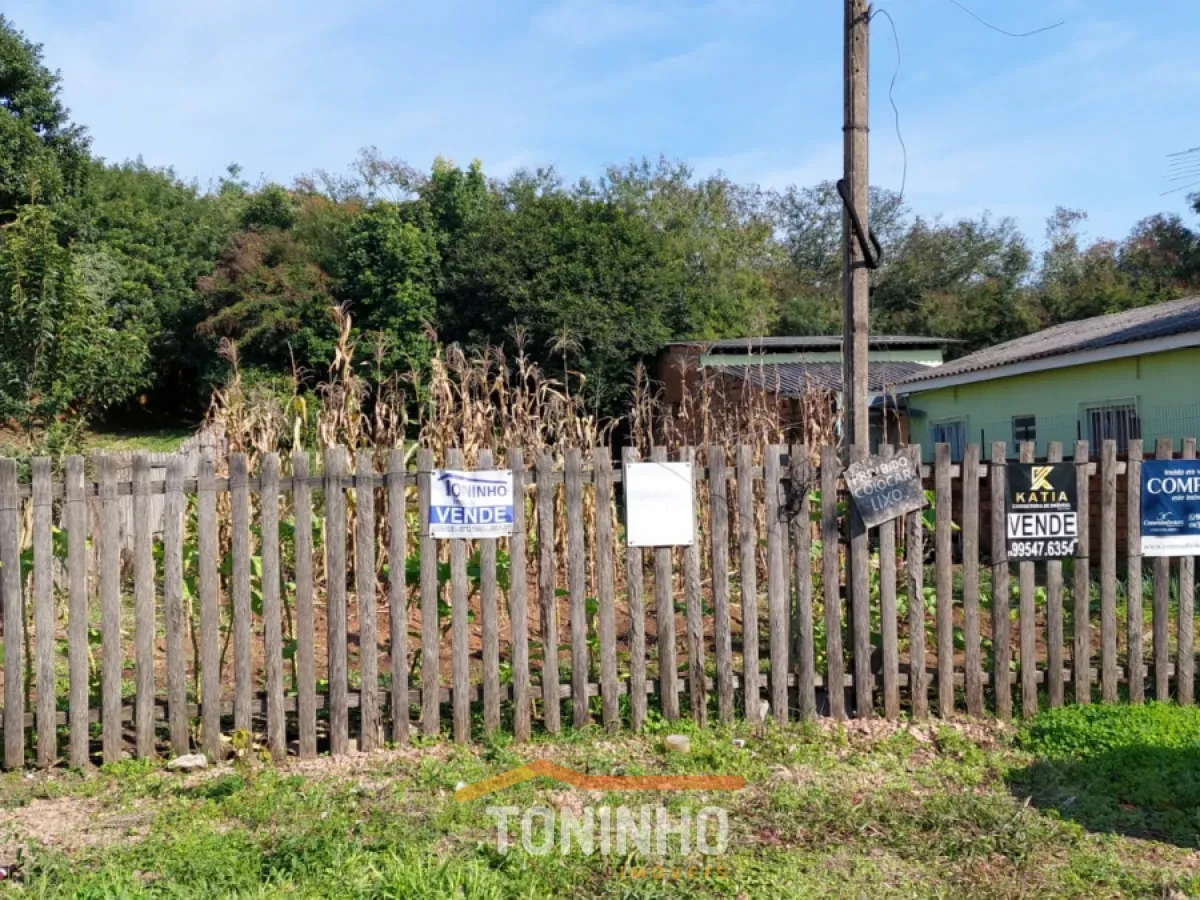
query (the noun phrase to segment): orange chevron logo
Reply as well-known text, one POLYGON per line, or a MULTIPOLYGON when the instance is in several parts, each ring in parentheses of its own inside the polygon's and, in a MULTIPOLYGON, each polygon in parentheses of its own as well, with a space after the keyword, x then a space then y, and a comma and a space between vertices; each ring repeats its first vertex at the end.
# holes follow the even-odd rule
POLYGON ((536 760, 530 763, 457 789, 454 796, 457 802, 465 802, 541 776, 545 776, 581 790, 606 791, 673 791, 696 790, 741 790, 745 785, 745 779, 739 776, 592 776, 543 760, 536 760))

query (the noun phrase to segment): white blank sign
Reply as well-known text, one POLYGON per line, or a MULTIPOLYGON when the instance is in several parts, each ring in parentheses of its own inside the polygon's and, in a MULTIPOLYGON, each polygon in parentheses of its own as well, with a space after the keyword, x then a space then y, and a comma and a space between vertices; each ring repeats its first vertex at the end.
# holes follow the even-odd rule
POLYGON ((670 463, 648 462, 630 464, 624 468, 623 477, 625 487, 627 539, 629 547, 691 546, 695 538, 695 523, 693 477, 691 463, 670 463))

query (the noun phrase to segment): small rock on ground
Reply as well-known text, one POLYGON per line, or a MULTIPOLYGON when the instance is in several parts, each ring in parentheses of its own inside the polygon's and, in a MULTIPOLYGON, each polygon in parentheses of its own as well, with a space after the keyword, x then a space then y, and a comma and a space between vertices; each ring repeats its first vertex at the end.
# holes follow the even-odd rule
POLYGON ((188 754, 177 757, 169 762, 166 767, 168 770, 188 772, 204 769, 208 766, 208 761, 205 755, 199 753, 197 754, 188 754))

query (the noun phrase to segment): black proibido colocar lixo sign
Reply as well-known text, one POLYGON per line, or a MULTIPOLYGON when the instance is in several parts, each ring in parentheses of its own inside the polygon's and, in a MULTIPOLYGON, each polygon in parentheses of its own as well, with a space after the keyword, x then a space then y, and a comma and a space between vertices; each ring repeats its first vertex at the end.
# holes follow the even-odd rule
POLYGON ((924 508, 926 501, 920 475, 909 458, 902 456, 886 458, 876 455, 850 465, 845 472, 845 481, 862 519, 868 527, 875 527, 909 512, 924 508))

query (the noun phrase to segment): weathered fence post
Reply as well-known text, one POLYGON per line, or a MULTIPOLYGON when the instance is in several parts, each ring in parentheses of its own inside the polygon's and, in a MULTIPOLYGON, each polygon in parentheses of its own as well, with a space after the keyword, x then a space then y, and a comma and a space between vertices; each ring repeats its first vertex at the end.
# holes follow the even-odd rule
MULTIPOLYGON (((1046 585, 1047 683, 1048 705, 1052 708, 1061 707, 1064 701, 1063 658, 1063 581, 1061 560, 1049 560, 1046 566, 1046 585)), ((1061 442, 1053 441, 1048 444, 1047 459, 1048 463, 1061 463, 1063 459, 1063 447, 1061 442)))
POLYGON ((1145 676, 1143 654, 1143 563, 1141 549, 1141 478, 1143 451, 1142 439, 1129 439, 1127 454, 1127 502, 1126 506, 1127 528, 1126 552, 1127 556, 1127 670, 1130 704, 1144 703, 1145 676))
POLYGON ((734 713, 734 696, 730 604, 729 557, 729 492, 725 446, 711 443, 706 450, 709 484, 710 537, 713 610, 714 652, 716 663, 716 685, 718 700, 718 717, 721 722, 732 721, 734 713))
POLYGON ((1101 550, 1100 573, 1101 625, 1101 696, 1104 703, 1116 703, 1118 698, 1117 626, 1116 613, 1116 495, 1117 479, 1116 442, 1112 439, 1103 441, 1100 470, 1101 496, 1101 550))
MULTIPOLYGON (((815 659, 813 609, 813 600, 809 482, 811 475, 808 445, 792 445, 790 452, 791 496, 787 507, 791 517, 792 543, 795 556, 795 571, 796 589, 793 637, 795 646, 799 718, 803 720, 812 718, 816 714, 815 691, 815 659)), ((715 556, 714 552, 714 584, 716 577, 715 556)), ((717 538, 714 533, 714 549, 717 538)))
POLYGON ((408 742, 410 723, 408 646, 407 558, 406 547, 407 528, 406 507, 405 458, 403 446, 390 449, 388 456, 386 482, 388 527, 388 598, 390 631, 389 640, 390 671, 392 688, 390 710, 393 742, 400 744, 408 742))
POLYGON ((990 468, 992 564, 993 642, 993 686, 997 716, 1005 720, 1012 716, 1012 699, 1010 603, 1009 598, 1010 571, 1007 553, 1005 507, 1007 476, 1007 451, 1005 442, 994 442, 991 447, 990 468))
POLYGON ((297 652, 297 699, 299 754, 301 758, 309 758, 316 755, 315 637, 313 585, 313 532, 311 488, 309 482, 309 460, 306 451, 296 450, 292 455, 295 574, 295 604, 297 652))
MULTIPOLYGON (((50 460, 44 456, 32 460, 33 593, 37 699, 37 764, 45 769, 54 764, 57 758, 56 702, 54 640, 54 601, 52 589, 53 560, 52 545, 52 510, 50 460)), ((138 698, 139 752, 142 748, 141 722, 141 704, 153 702, 153 683, 151 679, 149 696, 142 695, 141 660, 139 652, 139 687, 138 698)))
POLYGON ((347 472, 346 451, 341 447, 327 446, 324 453, 324 487, 326 514, 325 543, 327 610, 327 677, 329 688, 329 729, 330 751, 333 756, 345 755, 349 751, 347 646, 346 555, 347 524, 346 519, 346 497, 343 479, 347 472))
MULTIPOLYGON (((789 622, 785 563, 787 535, 782 513, 784 506, 781 496, 781 457, 786 448, 780 446, 768 446, 765 451, 764 482, 767 553, 768 599, 768 627, 770 667, 771 704, 776 722, 784 725, 788 719, 788 674, 789 622)), ((859 715, 869 715, 869 708, 865 713, 860 710, 859 715)))
POLYGON ((822 446, 821 451, 821 523, 823 570, 822 578, 827 658, 826 685, 831 717, 838 720, 845 719, 845 676, 842 635, 842 612, 839 555, 839 536, 837 514, 838 479, 840 468, 836 447, 822 446))
POLYGON ((971 442, 966 446, 961 468, 962 510, 963 604, 963 632, 965 645, 964 668, 964 682, 968 715, 980 717, 983 713, 983 694, 979 612, 980 590, 979 567, 979 490, 981 446, 971 442))
MULTIPOLYGON (((487 538, 479 540, 479 562, 480 576, 479 595, 483 674, 483 727, 485 735, 490 735, 500 728, 500 668, 496 559, 496 538, 487 538)), ((478 452, 477 467, 480 471, 493 468, 493 455, 490 449, 482 448, 478 452)))
POLYGON ((365 752, 379 746, 381 735, 379 695, 375 554, 376 525, 375 518, 375 479, 372 453, 368 450, 360 450, 357 455, 355 481, 356 519, 355 564, 355 586, 359 631, 360 709, 360 746, 365 752))
POLYGON ((613 473, 611 452, 606 446, 594 448, 593 457, 595 484, 594 496, 595 510, 595 540, 598 608, 598 636, 599 640, 602 722, 607 729, 615 729, 619 724, 619 705, 618 696, 613 543, 613 473))
POLYGON ((526 515, 526 485, 527 473, 523 448, 508 449, 508 462, 513 478, 514 526, 509 542, 510 568, 509 606, 513 677, 514 739, 519 742, 529 741, 531 731, 531 705, 532 701, 530 679, 527 596, 526 515))
POLYGON ((278 454, 269 452, 263 459, 261 469, 260 511, 261 549, 261 585, 264 651, 266 671, 266 707, 268 748, 274 761, 284 761, 287 752, 285 728, 282 623, 279 529, 279 486, 280 464, 278 454))
POLYGON ((951 470, 950 447, 946 444, 936 444, 935 449, 935 535, 938 712, 941 717, 948 718, 954 713, 953 641, 953 566, 951 540, 952 521, 951 470))

